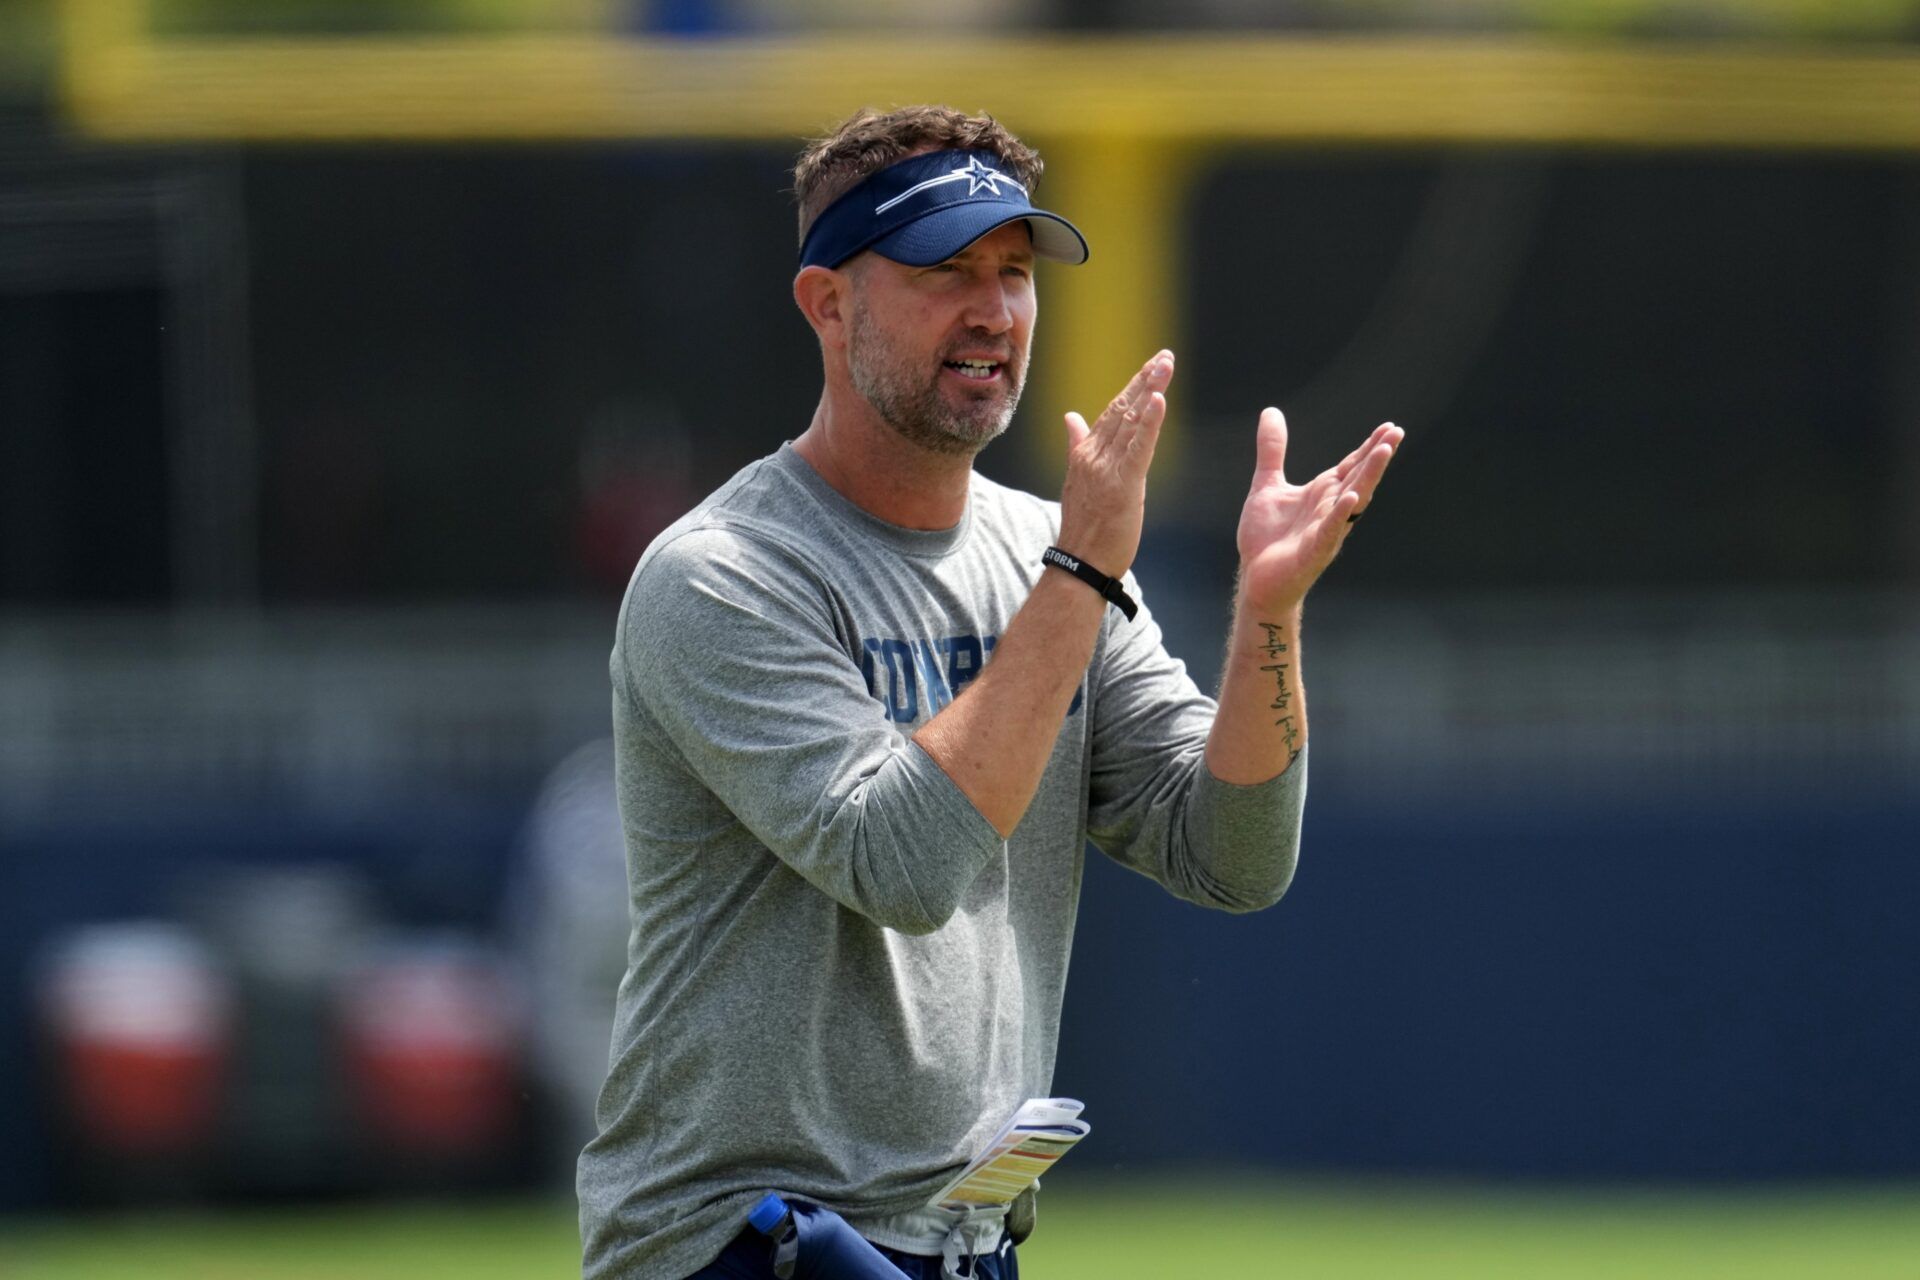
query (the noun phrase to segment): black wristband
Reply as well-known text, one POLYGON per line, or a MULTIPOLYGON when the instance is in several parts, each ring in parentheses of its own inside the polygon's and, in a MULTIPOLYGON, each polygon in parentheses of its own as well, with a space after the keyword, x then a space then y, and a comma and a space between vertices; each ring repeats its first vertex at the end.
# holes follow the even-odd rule
POLYGON ((1042 554, 1043 565, 1050 565, 1065 570, 1097 591, 1102 597, 1121 610, 1127 620, 1132 621, 1137 613, 1138 606, 1126 592, 1120 580, 1110 577, 1055 546, 1050 546, 1042 554))

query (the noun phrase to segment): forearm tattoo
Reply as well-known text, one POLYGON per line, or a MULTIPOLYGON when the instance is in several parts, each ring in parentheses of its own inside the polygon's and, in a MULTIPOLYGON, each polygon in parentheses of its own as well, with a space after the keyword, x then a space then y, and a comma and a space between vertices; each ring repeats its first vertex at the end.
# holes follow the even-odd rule
POLYGON ((1290 652, 1288 644, 1281 637, 1284 630, 1282 624, 1258 623, 1266 633, 1266 640, 1258 646, 1271 661, 1259 669, 1274 674, 1277 694, 1268 707, 1280 713, 1274 723, 1281 728, 1291 764, 1299 755, 1299 729, 1293 710, 1296 682, 1291 673, 1292 664, 1278 660, 1290 652))

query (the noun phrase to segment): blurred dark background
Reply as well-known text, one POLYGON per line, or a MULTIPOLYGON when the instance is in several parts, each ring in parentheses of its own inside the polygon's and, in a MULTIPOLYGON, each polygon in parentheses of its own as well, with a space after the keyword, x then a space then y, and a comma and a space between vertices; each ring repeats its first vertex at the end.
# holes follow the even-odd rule
MULTIPOLYGON (((1920 600, 1920 152, 1905 146, 1509 146, 1410 141, 1212 144, 1182 174, 1160 331, 1181 360, 1138 573, 1178 655, 1213 680, 1257 410, 1288 410, 1297 471, 1326 465, 1387 417, 1410 434, 1379 503, 1312 601, 1305 662, 1315 725, 1312 798, 1299 880, 1279 909, 1228 922, 1091 859, 1055 1088, 1087 1100, 1100 1134, 1075 1161, 1132 1171, 1195 1159, 1298 1170, 1594 1180, 1920 1177, 1920 600)), ((0 1209, 181 1195, 314 1195, 369 1188, 558 1185, 599 1069, 623 941, 617 835, 608 836, 606 657, 617 594, 646 540, 717 483, 803 428, 817 394, 817 353, 791 302, 790 140, 100 141, 60 112, 52 21, 11 15, 14 98, 0 122, 0 1136, 0 1209)), ((1030 403, 982 470, 1048 495, 1058 489, 1057 424, 1030 403)), ((754 8, 692 5, 569 10, 568 21, 686 30, 776 24, 754 8)), ((1619 36, 1751 35, 1729 8, 1646 6, 1619 36)), ((1155 26, 1124 7, 1004 5, 1015 27, 1155 26)), ((1799 41, 1852 39, 1842 17, 1759 34, 1799 41)), ((1340 26, 1336 7, 1302 5, 1284 26, 1340 26)), ((220 26, 219 6, 176 5, 169 22, 220 26)), ((1196 9, 1195 27, 1246 25, 1233 5, 1196 9)), ((1906 10, 1890 11, 1871 39, 1910 39, 1906 10)), ((1390 26, 1429 30, 1434 11, 1407 5, 1390 26)), ((317 4, 286 21, 354 25, 317 4)), ((1147 352, 1112 351, 1114 385, 1147 352)))

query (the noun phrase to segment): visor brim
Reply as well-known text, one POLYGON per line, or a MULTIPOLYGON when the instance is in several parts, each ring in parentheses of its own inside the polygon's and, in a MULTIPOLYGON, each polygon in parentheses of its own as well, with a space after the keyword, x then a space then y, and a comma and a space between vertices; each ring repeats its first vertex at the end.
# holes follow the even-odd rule
POLYGON ((1075 266, 1086 262, 1090 253, 1085 238, 1072 224, 1058 215, 1029 207, 1021 208, 998 202, 982 201, 958 204, 935 210, 876 240, 867 247, 889 259, 910 266, 930 266, 949 259, 985 235, 1009 223, 1024 220, 1029 226, 1036 255, 1075 266))

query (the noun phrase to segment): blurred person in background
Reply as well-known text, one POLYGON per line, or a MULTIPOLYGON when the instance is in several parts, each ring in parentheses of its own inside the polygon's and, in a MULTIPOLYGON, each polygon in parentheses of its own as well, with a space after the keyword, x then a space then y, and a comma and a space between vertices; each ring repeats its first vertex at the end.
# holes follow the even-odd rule
POLYGON ((577 472, 578 501, 573 520, 572 539, 576 564, 595 590, 622 590, 638 557, 658 534, 691 507, 697 494, 691 486, 693 443, 684 425, 668 411, 648 405, 611 406, 590 424, 580 445, 577 472))
POLYGON ((508 904, 505 930, 529 987, 529 1063, 552 1115, 550 1144, 553 1163, 541 1166, 570 1180, 580 1147, 594 1135, 594 1105, 606 1072, 614 990, 625 968, 629 920, 624 887, 625 851, 615 791, 612 740, 604 737, 580 746, 559 762, 543 780, 521 836, 510 889, 502 898, 508 904))
POLYGON ((950 1214, 928 1203, 1022 1100, 1049 1092, 1086 841, 1189 901, 1234 912, 1270 906, 1291 881, 1305 792, 1307 721, 1299 661, 1300 603, 1371 498, 1401 436, 1389 423, 1304 487, 1285 481, 1286 426, 1277 409, 1259 415, 1254 478, 1238 527, 1240 570, 1230 645, 1217 706, 1170 656, 1130 574, 1174 355, 1155 353, 1092 424, 1069 413, 1067 479, 1056 505, 977 476, 972 459, 1010 423, 1025 378, 1036 309, 1035 258, 1083 263, 1087 245, 1070 223, 1029 203, 1040 157, 992 119, 930 107, 857 115, 803 152, 795 171, 802 244, 793 297, 820 342, 826 386, 806 432, 742 471, 651 544, 630 580, 613 650, 615 749, 635 929, 616 1005, 612 1065, 578 1177, 586 1276, 771 1276, 766 1242, 742 1229, 747 1210, 768 1190, 835 1208, 909 1275, 1014 1276, 1027 1213, 950 1214))

